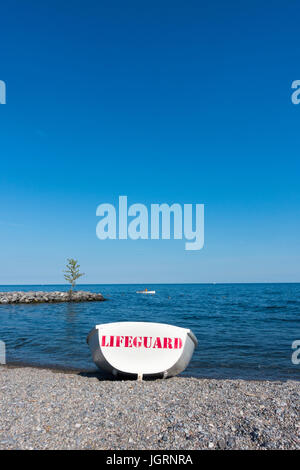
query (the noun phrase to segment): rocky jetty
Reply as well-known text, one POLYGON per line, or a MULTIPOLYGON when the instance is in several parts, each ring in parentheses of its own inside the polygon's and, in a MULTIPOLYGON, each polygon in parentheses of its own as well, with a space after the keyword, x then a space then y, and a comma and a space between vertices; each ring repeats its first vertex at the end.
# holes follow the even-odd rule
POLYGON ((12 292, 0 292, 0 304, 16 304, 23 303, 27 304, 36 303, 45 303, 68 302, 76 302, 99 301, 105 301, 104 297, 99 293, 94 293, 86 291, 73 291, 71 295, 69 292, 56 291, 52 292, 36 291, 22 292, 24 291, 16 291, 12 292))

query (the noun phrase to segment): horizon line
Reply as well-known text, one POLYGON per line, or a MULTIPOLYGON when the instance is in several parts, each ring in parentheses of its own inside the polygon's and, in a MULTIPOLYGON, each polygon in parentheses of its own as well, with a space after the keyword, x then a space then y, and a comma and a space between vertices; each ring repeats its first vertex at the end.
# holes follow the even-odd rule
MULTIPOLYGON (((106 285, 143 285, 147 284, 154 285, 209 285, 232 284, 300 284, 300 281, 246 281, 244 282, 152 282, 141 282, 133 283, 135 282, 125 283, 86 283, 76 284, 76 286, 106 285)), ((40 284, 36 283, 32 284, 33 283, 23 284, 0 284, 0 286, 6 287, 9 286, 57 286, 55 285, 64 286, 69 286, 69 284, 63 283, 44 283, 40 284)))

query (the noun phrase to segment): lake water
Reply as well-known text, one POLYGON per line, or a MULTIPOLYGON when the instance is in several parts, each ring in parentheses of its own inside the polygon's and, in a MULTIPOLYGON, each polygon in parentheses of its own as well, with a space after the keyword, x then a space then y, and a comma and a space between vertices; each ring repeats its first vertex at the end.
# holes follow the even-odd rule
MULTIPOLYGON (((190 328, 198 338, 198 347, 193 356, 189 366, 183 374, 201 377, 285 380, 286 379, 300 379, 300 365, 291 364, 292 342, 300 339, 300 284, 198 284, 164 285, 84 285, 77 288, 102 293, 109 301, 105 302, 20 305, 0 305, 0 340, 5 341, 7 352, 7 362, 64 367, 85 370, 96 370, 86 343, 86 335, 96 324, 120 321, 149 321, 167 323, 190 328), (136 291, 145 288, 156 290, 156 295, 137 295, 136 291)), ((0 286, 0 291, 27 290, 68 290, 67 286, 58 285, 44 286, 0 286)))

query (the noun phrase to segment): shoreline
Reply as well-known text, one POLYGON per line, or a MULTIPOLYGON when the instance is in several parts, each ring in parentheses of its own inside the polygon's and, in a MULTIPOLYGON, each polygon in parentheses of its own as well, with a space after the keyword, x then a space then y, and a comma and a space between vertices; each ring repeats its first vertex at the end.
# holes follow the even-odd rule
MULTIPOLYGON (((4 364, 0 364, 0 368, 3 367, 8 369, 23 368, 29 368, 47 371, 51 371, 55 373, 75 374, 90 374, 106 380, 136 380, 136 379, 125 374, 114 377, 107 372, 101 370, 96 366, 89 368, 85 368, 66 366, 51 364, 39 364, 28 362, 18 362, 12 361, 4 364)), ((182 373, 174 377, 187 379, 205 380, 222 381, 235 381, 254 382, 263 383, 267 382, 274 383, 283 384, 287 382, 295 382, 300 384, 300 379, 291 378, 246 378, 237 376, 233 377, 216 376, 212 377, 208 375, 195 375, 191 374, 187 375, 182 373)), ((149 381, 158 380, 152 378, 144 377, 143 381, 149 381)), ((171 380, 173 377, 168 377, 163 380, 171 380)))
MULTIPOLYGON (((102 377, 107 379, 105 380, 136 380, 136 379, 125 374, 113 378, 109 373, 99 369, 96 365, 89 368, 79 367, 63 366, 59 364, 38 364, 30 362, 14 361, 9 361, 4 364, 0 364, 0 368, 3 367, 10 369, 22 368, 29 369, 38 369, 48 371, 52 371, 56 373, 69 374, 95 374, 100 378, 102 377)), ((300 384, 300 379, 294 378, 252 378, 237 376, 211 376, 203 374, 204 375, 196 375, 182 373, 174 377, 186 379, 207 380, 225 381, 226 380, 237 381, 252 382, 265 383, 263 382, 278 383, 295 382, 300 384)), ((156 380, 145 376, 144 381, 151 381, 156 380)), ((166 377, 168 378, 163 380, 168 380, 173 377, 166 377)))
POLYGON ((86 373, 93 373, 97 372, 97 368, 91 369, 76 368, 66 367, 59 365, 36 364, 30 363, 20 362, 16 362, 12 361, 5 364, 0 364, 0 370, 1 367, 9 369, 23 368, 26 369, 35 369, 47 371, 51 371, 55 373, 75 374, 86 373))
POLYGON ((300 383, 292 380, 284 382, 209 379, 179 376, 167 379, 146 380, 141 382, 134 380, 109 379, 94 373, 25 367, 10 364, 0 366, 0 449, 104 449, 111 450, 126 449, 188 450, 197 449, 300 449, 299 403, 300 383))

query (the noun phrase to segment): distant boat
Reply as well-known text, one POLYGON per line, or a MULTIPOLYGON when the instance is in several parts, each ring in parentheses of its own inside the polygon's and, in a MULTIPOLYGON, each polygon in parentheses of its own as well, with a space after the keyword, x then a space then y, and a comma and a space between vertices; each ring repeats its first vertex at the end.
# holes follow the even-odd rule
POLYGON ((154 290, 150 290, 146 289, 143 291, 138 291, 135 293, 140 294, 154 294, 157 292, 154 290))
POLYGON ((183 328, 166 324, 146 322, 120 322, 97 325, 92 329, 87 338, 87 342, 90 348, 94 362, 99 368, 111 373, 115 376, 119 373, 135 375, 141 380, 144 375, 164 378, 176 375, 183 371, 189 363, 195 348, 197 347, 197 339, 190 329, 183 328))

